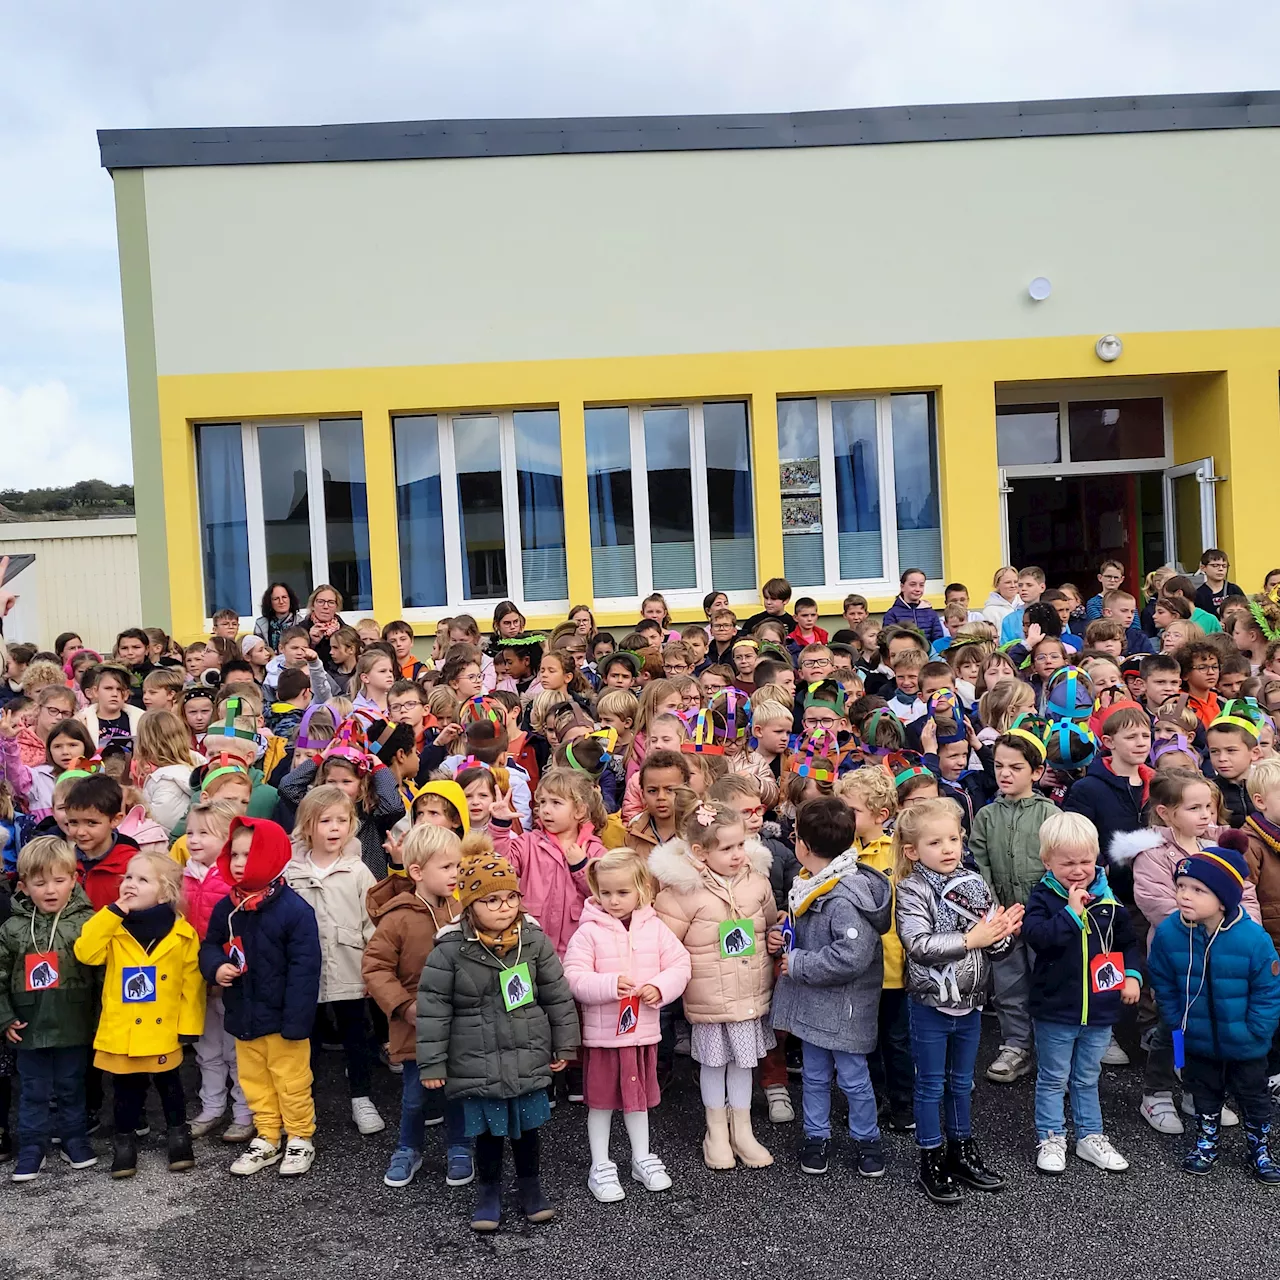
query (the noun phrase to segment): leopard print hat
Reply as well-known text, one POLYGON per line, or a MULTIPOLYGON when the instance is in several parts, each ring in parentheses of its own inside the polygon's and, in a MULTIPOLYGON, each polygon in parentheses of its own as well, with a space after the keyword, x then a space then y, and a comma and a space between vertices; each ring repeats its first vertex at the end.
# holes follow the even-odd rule
POLYGON ((461 909, 465 909, 473 903, 495 893, 510 891, 521 892, 516 874, 510 864, 505 858, 490 852, 481 854, 463 858, 459 867, 456 894, 461 909))

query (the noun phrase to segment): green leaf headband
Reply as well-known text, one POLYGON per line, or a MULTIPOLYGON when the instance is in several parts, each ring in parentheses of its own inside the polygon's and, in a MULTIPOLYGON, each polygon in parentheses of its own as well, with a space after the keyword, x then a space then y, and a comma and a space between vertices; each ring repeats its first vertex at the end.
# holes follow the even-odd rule
POLYGON ((1249 609, 1260 630, 1262 631, 1268 642, 1274 642, 1280 639, 1280 630, 1273 630, 1258 600, 1252 598, 1249 602, 1249 609))
POLYGON ((517 647, 545 644, 546 637, 540 633, 513 637, 503 637, 498 640, 498 648, 517 647))

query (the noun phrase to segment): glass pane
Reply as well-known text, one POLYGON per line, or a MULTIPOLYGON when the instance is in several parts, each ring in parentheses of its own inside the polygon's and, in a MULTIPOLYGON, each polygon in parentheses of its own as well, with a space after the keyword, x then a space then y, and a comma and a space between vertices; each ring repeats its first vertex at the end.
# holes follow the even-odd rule
POLYGON ((1072 403, 1068 405, 1068 420, 1071 460, 1077 462, 1164 457, 1165 446, 1163 400, 1158 398, 1072 403))
POLYGON ((461 537, 463 551, 463 593, 465 599, 501 599, 508 595, 502 487, 499 422, 496 416, 456 418, 452 421, 461 537))
POLYGON ((324 490, 329 582, 339 590, 347 608, 367 611, 372 609, 372 592, 369 547, 368 515, 363 443, 362 419, 321 420, 319 424, 324 490))
POLYGON ((401 416, 393 421, 402 600, 406 607, 441 606, 447 604, 438 427, 437 416, 401 416))
POLYGON ((645 437, 653 584, 656 591, 697 587, 688 411, 684 408, 646 410, 643 416, 645 437))
POLYGON ((832 401, 832 418, 837 514, 837 532, 840 578, 845 581, 882 578, 884 573, 879 484, 879 468, 876 401, 872 400, 832 401))
POLYGON ((309 596, 313 586, 308 488, 306 470, 304 428, 299 425, 287 426, 264 426, 257 428, 265 532, 267 581, 287 581, 301 600, 309 596))
POLYGON ((221 608, 233 608, 243 617, 254 616, 250 577, 241 424, 203 425, 196 428, 197 477, 201 520, 201 544, 204 576, 205 614, 210 617, 221 608))
POLYGON ((596 598, 632 597, 637 594, 629 416, 627 407, 589 409, 585 411, 587 476, 593 572, 593 591, 596 598))
POLYGON ((1056 463, 1060 461, 1059 405, 1055 404, 997 406, 996 413, 998 459, 999 465, 1008 466, 1043 463, 1056 463))
POLYGON ((750 443, 746 402, 706 403, 702 409, 712 576, 711 589, 728 591, 751 590, 756 584, 752 507, 750 443))
POLYGON ((913 567, 922 569, 930 580, 943 577, 941 545, 937 444, 933 394, 928 393, 891 395, 891 421, 896 498, 897 540, 900 571, 913 567))
POLYGON ((1203 549, 1200 483, 1194 474, 1173 478, 1174 517, 1176 534, 1176 560, 1182 572, 1191 571, 1198 563, 1203 549))
POLYGON ((521 540, 524 601, 563 600, 568 594, 565 542, 559 418, 556 410, 514 412, 514 425, 521 540))
POLYGON ((825 580, 823 549, 818 421, 816 399, 779 401, 777 405, 779 460, 784 562, 784 576, 795 586, 820 586, 825 580))

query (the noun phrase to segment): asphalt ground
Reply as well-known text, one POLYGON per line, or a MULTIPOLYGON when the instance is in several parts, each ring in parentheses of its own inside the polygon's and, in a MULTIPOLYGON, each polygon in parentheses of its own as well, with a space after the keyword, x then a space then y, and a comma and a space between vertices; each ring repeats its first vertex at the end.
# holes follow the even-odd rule
MULTIPOLYGON (((1101 1095, 1110 1138, 1133 1165, 1125 1174, 1105 1174, 1069 1156, 1068 1172, 1055 1180, 1035 1174, 1031 1119, 1033 1078, 1004 1087, 980 1081, 974 1099, 975 1129, 990 1163, 1008 1177, 1003 1193, 971 1193, 961 1207, 935 1207, 914 1187, 916 1152, 910 1136, 885 1134, 890 1163, 884 1178, 869 1182, 845 1167, 847 1133, 835 1140, 830 1174, 819 1179, 800 1174, 795 1160, 801 1125, 770 1126, 757 1093, 756 1131, 777 1157, 772 1169, 711 1172, 701 1162, 702 1115, 692 1062, 678 1058, 676 1077, 651 1121, 653 1149, 667 1162, 673 1190, 652 1195, 626 1178, 627 1146, 619 1117, 613 1147, 628 1193, 622 1204, 597 1205, 585 1186, 588 1162, 584 1110, 561 1103, 543 1133, 543 1184, 561 1212, 556 1222, 531 1228, 519 1217, 509 1190, 501 1232, 480 1238, 467 1227, 475 1188, 444 1188, 442 1128, 428 1129, 424 1166, 409 1188, 389 1189, 381 1181, 395 1138, 400 1079, 383 1069, 375 1074, 375 1099, 389 1126, 382 1134, 362 1139, 350 1123, 339 1053, 326 1052, 319 1063, 317 1161, 306 1177, 281 1181, 272 1170, 243 1180, 226 1172, 236 1150, 214 1139, 198 1140, 196 1169, 170 1174, 159 1136, 142 1141, 138 1176, 118 1184, 107 1177, 109 1139, 98 1139, 101 1166, 78 1174, 54 1159, 36 1182, 8 1183, 12 1165, 0 1167, 0 1276, 5 1280, 216 1280, 268 1280, 303 1276, 339 1280, 390 1277, 536 1277, 556 1280, 623 1275, 713 1278, 735 1274, 952 1280, 1071 1276, 1099 1280, 1275 1276, 1280 1258, 1280 1191, 1255 1184, 1245 1168, 1243 1130, 1226 1130, 1223 1159, 1210 1177, 1194 1179, 1179 1169, 1188 1138, 1158 1136, 1138 1116, 1142 1077, 1135 1039, 1120 1033, 1136 1065, 1104 1071, 1101 1095)), ((996 1051, 995 1023, 987 1019, 980 1068, 996 1051)), ((152 1098, 152 1125, 159 1133, 158 1103, 152 1098)), ((841 1098, 832 1120, 844 1124, 841 1098)))

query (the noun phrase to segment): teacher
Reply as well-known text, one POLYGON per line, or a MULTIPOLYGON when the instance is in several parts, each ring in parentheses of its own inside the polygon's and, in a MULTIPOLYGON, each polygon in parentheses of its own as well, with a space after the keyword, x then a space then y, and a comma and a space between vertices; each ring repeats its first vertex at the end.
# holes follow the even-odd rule
POLYGON ((342 596, 332 584, 321 584, 313 590, 307 602, 307 613, 297 624, 308 629, 312 648, 323 665, 327 667, 331 664, 330 639, 344 623, 339 611, 343 606, 342 596))

